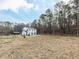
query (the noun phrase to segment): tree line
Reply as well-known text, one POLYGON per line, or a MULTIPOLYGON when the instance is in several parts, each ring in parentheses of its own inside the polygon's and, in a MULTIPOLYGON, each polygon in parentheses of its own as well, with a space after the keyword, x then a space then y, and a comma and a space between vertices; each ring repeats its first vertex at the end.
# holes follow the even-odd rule
POLYGON ((54 8, 52 9, 48 9, 44 12, 46 13, 41 14, 39 18, 40 19, 36 19, 30 24, 31 25, 22 23, 18 24, 12 25, 13 23, 8 22, 4 22, 5 25, 1 25, 0 23, 0 34, 4 34, 7 35, 15 33, 13 32, 17 32, 21 33, 22 32, 22 28, 25 27, 29 27, 29 26, 37 29, 37 33, 40 34, 61 34, 61 35, 65 34, 78 35, 79 31, 79 0, 72 0, 71 2, 71 0, 67 3, 66 3, 62 1, 59 2, 55 4, 54 8))
POLYGON ((4 35, 17 34, 21 34, 23 27, 29 26, 27 25, 29 24, 19 23, 15 23, 15 24, 8 21, 4 22, 0 22, 0 35, 4 35))
POLYGON ((79 31, 79 0, 72 0, 71 2, 71 0, 67 3, 66 3, 62 1, 61 1, 55 4, 57 5, 54 6, 54 10, 50 9, 47 9, 43 15, 42 13, 37 21, 37 19, 32 22, 32 27, 34 27, 38 29, 38 33, 43 34, 47 34, 45 33, 50 34, 73 34, 74 36, 74 34, 78 35, 79 31))

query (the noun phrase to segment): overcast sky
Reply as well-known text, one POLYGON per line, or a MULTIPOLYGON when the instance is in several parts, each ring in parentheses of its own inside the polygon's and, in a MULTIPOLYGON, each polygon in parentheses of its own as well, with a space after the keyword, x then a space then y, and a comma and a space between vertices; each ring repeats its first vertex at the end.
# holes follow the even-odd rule
MULTIPOLYGON (((32 22, 33 20, 38 18, 39 17, 41 13, 45 12, 45 10, 49 8, 53 8, 53 7, 58 1, 62 1, 60 0, 0 0, 0 21, 7 21, 21 23, 23 22, 24 23, 32 22)), ((67 2, 70 0, 61 0, 67 2)))

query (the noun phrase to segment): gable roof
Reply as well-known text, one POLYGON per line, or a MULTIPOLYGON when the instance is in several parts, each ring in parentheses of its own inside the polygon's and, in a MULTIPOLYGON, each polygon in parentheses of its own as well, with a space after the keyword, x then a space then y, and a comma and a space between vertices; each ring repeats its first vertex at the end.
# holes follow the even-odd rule
POLYGON ((21 30, 25 31, 30 30, 37 30, 34 28, 28 27, 25 27, 21 30))

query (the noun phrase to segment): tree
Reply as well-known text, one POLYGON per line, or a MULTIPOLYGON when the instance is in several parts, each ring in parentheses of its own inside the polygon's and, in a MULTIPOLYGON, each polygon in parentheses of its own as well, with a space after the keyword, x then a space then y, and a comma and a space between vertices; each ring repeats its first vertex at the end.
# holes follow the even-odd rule
POLYGON ((52 34, 52 32, 55 33, 57 33, 55 32, 59 30, 61 33, 66 34, 73 34, 71 33, 75 32, 75 30, 73 30, 75 27, 76 31, 77 36, 78 34, 78 29, 79 31, 78 27, 79 29, 79 23, 78 25, 79 21, 79 16, 78 18, 79 14, 79 0, 72 0, 74 1, 69 1, 67 4, 64 2, 63 1, 56 3, 54 10, 54 12, 51 11, 51 9, 47 9, 44 14, 41 14, 37 22, 36 21, 36 20, 31 24, 33 25, 31 26, 36 27, 36 23, 37 24, 37 26, 39 33, 43 32, 41 33, 47 33, 52 34))
POLYGON ((48 25, 49 33, 52 34, 52 25, 53 15, 51 10, 49 9, 46 10, 46 15, 48 18, 48 25))
POLYGON ((3 35, 9 35, 12 29, 11 23, 7 21, 8 22, 0 22, 1 23, 0 28, 0 34, 3 35))
POLYGON ((25 28, 26 25, 22 23, 20 24, 18 24, 14 26, 14 28, 13 32, 17 32, 21 33, 24 26, 25 28))
POLYGON ((49 9, 47 9, 45 13, 46 14, 41 14, 40 18, 42 23, 42 25, 44 29, 42 30, 45 32, 49 32, 47 33, 52 34, 52 26, 53 14, 51 10, 49 9), (47 30, 46 31, 46 29, 47 29, 47 30))
POLYGON ((59 25, 61 32, 63 32, 65 34, 70 32, 70 28, 72 24, 71 15, 71 8, 69 4, 65 4, 65 3, 61 1, 62 2, 57 3, 55 6, 56 16, 57 14, 56 18, 57 17, 59 25))
POLYGON ((79 24, 78 25, 79 21, 79 17, 78 19, 79 15, 79 10, 78 12, 79 8, 79 0, 74 0, 75 7, 74 5, 74 7, 76 11, 75 13, 76 25, 76 33, 78 37, 78 34, 79 30, 78 32, 79 28, 78 30, 79 24))
POLYGON ((37 20, 35 20, 31 23, 31 27, 38 29, 37 28, 37 20))

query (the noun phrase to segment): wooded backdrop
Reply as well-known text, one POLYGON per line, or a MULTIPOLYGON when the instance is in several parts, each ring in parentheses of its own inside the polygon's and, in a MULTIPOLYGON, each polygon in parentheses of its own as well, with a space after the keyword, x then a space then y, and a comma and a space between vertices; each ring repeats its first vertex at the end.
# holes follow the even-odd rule
POLYGON ((22 28, 26 26, 26 27, 30 27, 28 26, 36 28, 38 32, 38 34, 57 34, 64 35, 62 34, 76 35, 78 36, 79 34, 79 0, 72 0, 71 2, 71 0, 67 3, 66 3, 62 1, 59 2, 55 4, 54 8, 52 9, 48 9, 44 12, 46 13, 40 15, 39 19, 35 19, 30 25, 28 24, 22 24, 24 23, 14 25, 14 27, 11 26, 12 23, 8 22, 4 22, 8 24, 5 26, 0 25, 0 34, 4 34, 2 33, 6 34, 10 34, 14 32, 20 32, 21 34, 22 28))

